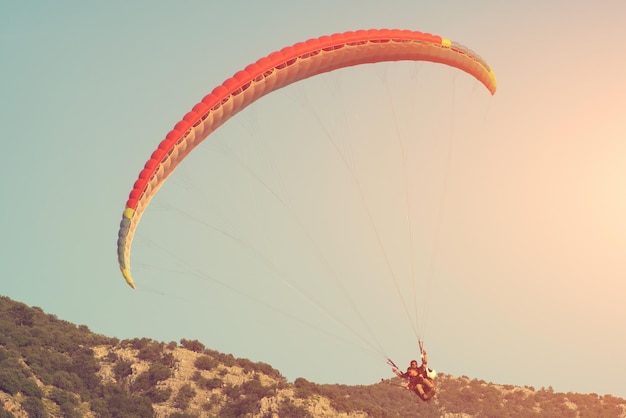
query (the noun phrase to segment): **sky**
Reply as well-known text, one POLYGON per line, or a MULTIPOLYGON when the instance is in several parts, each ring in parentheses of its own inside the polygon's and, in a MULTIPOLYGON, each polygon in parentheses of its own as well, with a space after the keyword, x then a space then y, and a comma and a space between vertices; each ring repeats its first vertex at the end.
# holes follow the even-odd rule
POLYGON ((211 349, 271 364, 290 380, 300 377, 319 383, 370 384, 391 376, 386 357, 402 367, 418 355, 417 338, 424 338, 431 366, 440 372, 503 384, 626 397, 625 275, 626 271, 626 96, 625 3, 621 1, 438 1, 198 1, 20 2, 0 0, 0 48, 3 63, 0 81, 0 117, 2 213, 0 227, 1 294, 102 334, 120 339, 145 337, 164 342, 197 339, 211 349), (344 31, 373 28, 398 28, 438 34, 468 46, 488 62, 498 78, 498 90, 493 97, 473 78, 436 64, 385 64, 345 70, 308 80, 266 96, 223 126, 184 161, 153 199, 138 228, 132 255, 135 292, 124 283, 116 259, 117 231, 126 199, 145 161, 177 121, 215 87, 242 68, 273 51, 310 38, 344 31))

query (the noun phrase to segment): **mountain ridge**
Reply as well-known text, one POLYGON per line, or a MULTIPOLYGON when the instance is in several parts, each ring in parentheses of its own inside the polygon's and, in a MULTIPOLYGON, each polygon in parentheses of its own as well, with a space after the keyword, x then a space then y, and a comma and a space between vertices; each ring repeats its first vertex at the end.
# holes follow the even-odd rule
POLYGON ((403 388, 403 380, 395 378, 368 385, 317 384, 300 377, 290 382, 271 366, 211 350, 195 339, 164 343, 147 338, 121 339, 94 334, 84 325, 76 325, 33 307, 0 295, 0 388, 1 418, 52 417, 100 417, 104 418, 161 417, 183 418, 198 417, 304 418, 331 417, 357 418, 374 417, 434 417, 457 418, 490 417, 626 417, 626 400, 609 395, 557 393, 550 388, 538 389, 490 383, 464 376, 458 377, 442 374, 437 379, 438 396, 427 404, 403 388))

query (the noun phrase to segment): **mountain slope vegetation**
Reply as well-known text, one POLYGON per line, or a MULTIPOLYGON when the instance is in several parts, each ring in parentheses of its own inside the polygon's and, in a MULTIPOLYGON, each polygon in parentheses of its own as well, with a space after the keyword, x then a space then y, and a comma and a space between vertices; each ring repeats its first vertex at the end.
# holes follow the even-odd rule
POLYGON ((403 388, 401 379, 393 379, 370 385, 320 385, 300 377, 290 382, 271 366, 211 350, 195 339, 165 343, 146 338, 121 340, 92 333, 86 326, 72 324, 42 310, 0 296, 0 405, 0 417, 100 417, 104 418, 163 417, 179 418, 196 417, 314 418, 319 417, 546 417, 626 417, 626 400, 609 395, 556 393, 552 389, 499 385, 465 377, 456 377, 444 374, 437 378, 438 396, 426 404, 403 388))

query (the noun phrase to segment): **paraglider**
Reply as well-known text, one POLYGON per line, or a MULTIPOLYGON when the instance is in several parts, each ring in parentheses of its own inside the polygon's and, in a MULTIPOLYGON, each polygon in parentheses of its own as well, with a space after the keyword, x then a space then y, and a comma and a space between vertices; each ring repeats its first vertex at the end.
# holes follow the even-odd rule
POLYGON ((378 62, 407 60, 435 62, 459 69, 471 75, 484 85, 491 94, 495 94, 496 86, 495 76, 486 62, 469 49, 448 39, 415 31, 382 29, 341 33, 308 40, 272 53, 250 65, 227 80, 202 99, 166 136, 145 164, 133 186, 125 206, 118 235, 117 252, 119 267, 128 285, 135 288, 130 265, 131 246, 139 222, 150 201, 166 179, 194 148, 228 120, 243 109, 266 94, 301 80, 345 67, 378 62))
MULTIPOLYGON (((415 31, 378 29, 341 33, 300 42, 267 55, 225 81, 200 101, 174 127, 161 142, 145 164, 133 186, 124 209, 117 239, 117 256, 120 270, 128 285, 135 288, 130 261, 132 244, 139 223, 151 200, 166 180, 193 149, 236 114, 265 95, 302 80, 344 68, 366 64, 397 61, 433 62, 463 71, 476 79, 493 95, 496 90, 496 79, 489 65, 475 53, 464 46, 445 38, 415 31)), ((422 364, 419 368, 415 360, 404 374, 390 359, 388 362, 397 376, 409 380, 406 388, 412 390, 424 401, 432 399, 436 393, 434 383, 435 372, 428 368, 426 354, 419 340, 422 364)), ((400 292, 396 281, 396 291, 400 292)))
POLYGON ((428 367, 428 360, 426 351, 423 348, 422 341, 419 342, 422 364, 418 367, 417 360, 412 360, 406 372, 401 372, 397 366, 389 358, 388 362, 392 367, 392 372, 400 378, 408 380, 408 383, 405 388, 412 391, 424 401, 430 401, 436 394, 434 379, 436 376, 436 372, 428 367))

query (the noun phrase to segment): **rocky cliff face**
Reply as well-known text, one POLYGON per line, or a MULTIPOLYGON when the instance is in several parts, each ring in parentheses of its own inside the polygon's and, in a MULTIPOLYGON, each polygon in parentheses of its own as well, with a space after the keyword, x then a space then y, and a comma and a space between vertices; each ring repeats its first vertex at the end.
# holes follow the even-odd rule
MULTIPOLYGON (((365 417, 364 412, 351 413, 339 412, 332 407, 329 399, 314 394, 306 398, 297 397, 294 385, 287 382, 277 371, 266 365, 254 363, 213 352, 197 352, 175 345, 144 341, 141 348, 136 348, 125 342, 115 345, 99 345, 92 348, 93 356, 98 365, 97 375, 103 387, 119 387, 132 394, 146 396, 151 400, 152 413, 142 413, 136 416, 175 417, 199 417, 244 416, 257 418, 302 417, 365 417), (271 374, 262 373, 266 368, 271 374)), ((70 392, 69 387, 63 392, 69 400, 69 406, 58 399, 59 388, 53 384, 47 384, 36 377, 37 373, 26 363, 22 361, 23 366, 40 391, 41 407, 33 409, 25 405, 26 396, 20 392, 12 394, 0 390, 0 402, 3 406, 0 417, 26 418, 35 416, 56 417, 78 417, 125 416, 121 414, 100 413, 92 409, 91 399, 82 400, 81 394, 70 392)), ((125 401, 138 402, 137 398, 125 401)))
MULTIPOLYGON (((157 418, 163 418, 183 413, 192 416, 220 416, 220 412, 231 399, 230 392, 232 388, 243 387, 250 382, 258 382, 258 386, 250 393, 241 393, 240 398, 251 397, 257 402, 258 411, 247 415, 252 418, 280 418, 281 406, 292 405, 292 410, 300 412, 298 416, 355 418, 366 417, 364 412, 347 413, 338 411, 333 408, 329 399, 322 396, 316 395, 303 399, 297 397, 295 388, 280 376, 269 376, 251 368, 235 364, 231 365, 221 364, 212 355, 191 351, 181 347, 166 347, 163 348, 164 354, 171 354, 174 359, 171 376, 155 384, 156 389, 171 393, 168 400, 152 404, 157 418), (187 385, 194 382, 192 395, 182 410, 176 400, 176 395, 187 385), (197 366, 199 359, 214 359, 213 367, 207 370, 197 366), (217 382, 208 387, 201 382, 217 382), (266 395, 259 399, 255 399, 259 393, 266 395)), ((139 378, 150 371, 151 362, 140 359, 140 350, 127 347, 98 346, 94 348, 94 354, 101 364, 99 375, 104 382, 118 383, 113 369, 120 361, 132 363, 131 367, 132 373, 124 377, 123 383, 130 391, 139 378), (111 362, 106 359, 116 358, 117 362, 111 362)))

